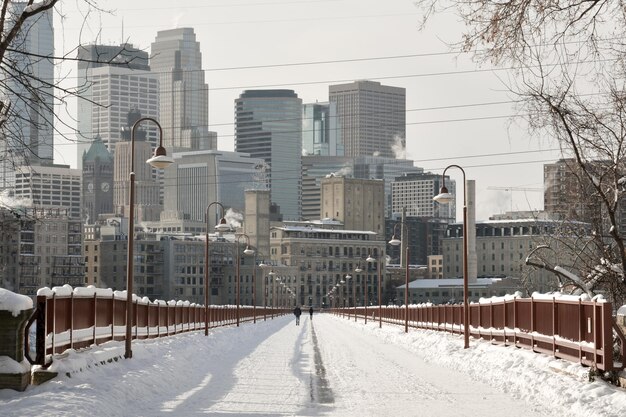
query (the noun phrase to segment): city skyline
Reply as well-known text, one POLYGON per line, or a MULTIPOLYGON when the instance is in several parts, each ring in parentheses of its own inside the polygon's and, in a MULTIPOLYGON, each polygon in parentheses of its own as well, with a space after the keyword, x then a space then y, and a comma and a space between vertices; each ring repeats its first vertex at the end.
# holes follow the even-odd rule
MULTIPOLYGON (((557 160, 559 155, 551 141, 532 139, 525 132, 525 123, 506 117, 514 114, 510 97, 501 81, 507 73, 478 67, 470 62, 467 55, 451 53, 447 45, 458 39, 459 31, 451 16, 441 16, 437 32, 418 32, 419 16, 410 1, 396 1, 383 5, 371 1, 255 2, 225 4, 214 2, 187 2, 182 7, 159 1, 151 3, 149 16, 138 5, 131 8, 118 1, 105 2, 113 8, 118 7, 117 16, 104 15, 92 20, 93 31, 102 30, 98 36, 83 31, 82 41, 109 44, 130 43, 147 52, 158 31, 180 27, 193 27, 200 45, 206 82, 209 86, 209 129, 218 132, 218 150, 234 150, 234 100, 246 89, 292 88, 305 103, 328 101, 328 86, 363 79, 378 81, 385 85, 405 88, 407 96, 406 120, 407 124, 406 157, 425 170, 440 174, 448 164, 457 164, 466 168, 468 179, 476 179, 478 219, 486 219, 489 215, 511 210, 543 209, 543 194, 517 188, 542 188, 543 164, 557 160), (515 191, 489 190, 490 187, 508 188, 515 191)), ((80 27, 76 14, 66 8, 64 12, 68 14, 61 42, 66 44, 64 51, 70 48, 68 34, 80 27)), ((59 144, 55 161, 75 166, 70 144, 59 144)), ((460 173, 450 170, 450 176, 460 182, 460 173)))

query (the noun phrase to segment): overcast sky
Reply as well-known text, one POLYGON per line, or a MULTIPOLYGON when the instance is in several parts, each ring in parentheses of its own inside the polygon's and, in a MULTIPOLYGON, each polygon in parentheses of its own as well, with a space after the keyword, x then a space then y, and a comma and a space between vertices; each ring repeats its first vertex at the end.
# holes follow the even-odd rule
MULTIPOLYGON (((509 75, 504 71, 495 71, 472 63, 471 56, 451 53, 450 45, 459 39, 461 27, 453 15, 437 17, 423 33, 418 30, 420 15, 410 0, 187 0, 176 2, 159 0, 107 1, 98 0, 98 4, 113 13, 93 13, 86 18, 75 10, 84 0, 63 0, 60 8, 65 16, 63 23, 56 14, 56 56, 74 49, 79 38, 84 43, 118 44, 125 40, 148 52, 158 30, 193 26, 201 47, 206 80, 209 84, 210 130, 218 131, 218 149, 233 150, 234 99, 246 88, 292 88, 304 102, 328 101, 328 85, 363 79, 377 80, 386 85, 405 87, 407 97, 407 157, 426 170, 440 174, 448 164, 458 164, 465 168, 468 179, 476 180, 477 219, 484 219, 493 214, 511 210, 543 209, 543 194, 538 191, 515 191, 489 190, 488 187, 543 188, 543 164, 558 159, 555 145, 547 137, 540 140, 529 136, 523 122, 507 117, 514 114, 511 102, 512 96, 502 82, 509 75), (243 68, 253 66, 273 66, 264 68, 243 68)), ((76 146, 59 139, 55 161, 76 167, 76 146)), ((58 66, 58 74, 71 77, 75 62, 58 66)), ((447 172, 459 183, 462 179, 460 171, 451 169, 447 172)))

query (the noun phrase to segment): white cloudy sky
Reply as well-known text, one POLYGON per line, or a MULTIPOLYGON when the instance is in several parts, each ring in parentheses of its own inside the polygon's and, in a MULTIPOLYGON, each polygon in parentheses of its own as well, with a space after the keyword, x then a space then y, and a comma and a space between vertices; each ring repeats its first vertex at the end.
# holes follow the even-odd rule
MULTIPOLYGON (((233 150, 233 100, 246 88, 292 88, 306 102, 327 101, 328 85, 360 79, 378 80, 384 84, 407 88, 407 158, 415 160, 417 165, 440 174, 444 167, 453 163, 465 167, 468 179, 476 179, 478 220, 509 210, 541 209, 544 205, 542 192, 517 190, 512 192, 489 190, 488 187, 542 188, 542 164, 559 158, 549 139, 530 138, 523 123, 506 117, 513 114, 510 95, 501 80, 507 78, 505 71, 495 71, 473 64, 470 56, 451 53, 449 45, 459 39, 461 27, 454 16, 438 16, 423 33, 418 30, 420 16, 410 0, 186 0, 179 2, 156 0, 138 0, 131 2, 118 0, 98 1, 99 6, 114 13, 92 13, 86 19, 75 11, 84 0, 64 0, 61 8, 65 18, 62 26, 57 18, 56 55, 72 50, 80 37, 83 43, 119 44, 123 39, 147 51, 159 30, 181 27, 194 27, 203 55, 203 65, 210 90, 210 129, 218 132, 220 149, 233 150), (241 68, 295 63, 308 65, 286 65, 262 68, 241 68)), ((72 145, 59 141, 55 161, 76 166, 76 152, 72 145)), ((58 73, 67 75, 76 64, 59 66, 58 73)), ((460 182, 460 171, 449 170, 450 175, 460 182)))

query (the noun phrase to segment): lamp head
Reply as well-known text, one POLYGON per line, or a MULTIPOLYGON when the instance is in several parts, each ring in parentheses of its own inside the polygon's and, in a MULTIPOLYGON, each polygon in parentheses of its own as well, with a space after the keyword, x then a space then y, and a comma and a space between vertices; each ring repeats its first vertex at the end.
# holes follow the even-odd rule
POLYGON ((454 200, 454 195, 450 194, 446 186, 445 185, 440 188, 440 193, 434 197, 433 196, 433 200, 441 204, 445 204, 450 203, 454 200))
POLYGON ((219 224, 215 226, 215 230, 216 230, 219 232, 230 230, 230 225, 229 225, 224 217, 223 216, 220 220, 219 224))
POLYGON ((355 272, 357 273, 361 273, 363 270, 359 267, 361 266, 357 266, 357 268, 355 268, 355 272))
POLYGON ((256 252, 253 250, 249 248, 251 247, 247 246, 243 252, 244 255, 250 256, 254 254, 256 252))
POLYGON ((377 260, 370 255, 368 255, 368 257, 366 259, 367 262, 371 263, 376 261, 377 260))
POLYGON ((397 246, 401 244, 401 240, 399 239, 394 235, 393 234, 391 241, 390 239, 389 244, 394 245, 392 246, 397 246))
POLYGON ((149 164, 153 167, 158 169, 162 169, 166 168, 174 162, 173 158, 167 156, 166 149, 162 146, 158 146, 155 150, 153 156, 145 162, 149 164))

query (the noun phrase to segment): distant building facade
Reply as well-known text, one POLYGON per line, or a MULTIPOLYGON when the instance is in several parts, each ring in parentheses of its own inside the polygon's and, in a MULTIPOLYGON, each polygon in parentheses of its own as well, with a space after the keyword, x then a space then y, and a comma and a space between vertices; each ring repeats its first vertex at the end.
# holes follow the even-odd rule
MULTIPOLYGON (((98 135, 110 151, 115 155, 116 145, 124 140, 122 134, 123 128, 128 127, 128 113, 133 112, 138 113, 145 117, 159 119, 159 83, 157 75, 145 70, 111 66, 104 66, 93 68, 88 68, 86 78, 90 80, 91 98, 97 104, 91 107, 91 131, 94 137, 98 135)), ((153 149, 158 143, 158 127, 153 123, 145 123, 140 125, 147 135, 145 139, 153 149)), ((83 129, 89 129, 86 125, 83 129)))
POLYGON ((130 175, 131 171, 135 173, 134 214, 137 222, 158 220, 162 211, 161 198, 161 191, 157 177, 157 171, 145 162, 153 156, 153 145, 147 141, 150 123, 136 127, 134 143, 131 139, 132 135, 131 127, 141 116, 140 112, 130 111, 127 115, 127 125, 121 129, 121 140, 116 146, 117 150, 114 155, 114 168, 113 201, 115 213, 125 217, 130 217, 130 175))
POLYGON ((303 168, 302 189, 302 203, 303 217, 308 220, 319 220, 321 211, 321 192, 320 188, 322 179, 332 174, 336 176, 349 177, 359 179, 375 179, 384 180, 385 217, 391 217, 392 193, 391 185, 395 178, 404 174, 424 172, 422 168, 414 166, 411 160, 366 156, 353 158, 349 157, 308 155, 302 157, 303 168))
MULTIPOLYGON (((553 291, 558 289, 555 275, 547 270, 532 268, 525 265, 525 259, 535 247, 543 243, 543 238, 552 234, 562 225, 560 221, 529 219, 525 220, 495 220, 476 223, 476 248, 478 277, 511 277, 524 278, 536 291, 545 292, 553 291)), ((463 273, 463 223, 456 223, 448 226, 446 236, 443 240, 443 261, 445 278, 461 277, 463 273)), ((576 265, 575 260, 568 260, 561 255, 560 262, 564 265, 576 265)), ((572 236, 571 244, 583 245, 584 240, 572 236)), ((579 271, 571 270, 574 274, 579 271)), ((568 239, 565 235, 561 239, 568 239)))
POLYGON ((337 107, 336 103, 307 103, 303 105, 302 128, 302 146, 304 155, 339 156, 344 156, 344 151, 343 144, 341 140, 341 131, 338 127, 337 107))
MULTIPOLYGON (((258 158, 250 158, 248 154, 234 152, 211 150, 202 151, 173 153, 174 163, 164 171, 164 181, 165 193, 164 210, 170 213, 174 213, 181 218, 204 222, 206 209, 209 204, 216 201, 220 202, 225 208, 232 208, 240 212, 244 210, 244 193, 247 188, 254 188, 258 172, 257 168, 263 164, 263 160, 258 158)), ((216 204, 210 208, 210 218, 215 219, 219 211, 216 204)))
POLYGON ((377 300, 377 261, 368 267, 366 260, 369 254, 378 259, 384 259, 385 242, 376 238, 376 233, 369 231, 339 230, 329 225, 306 223, 272 227, 270 233, 270 249, 272 261, 280 265, 296 268, 296 272, 288 276, 287 285, 295 294, 294 303, 300 305, 311 305, 318 307, 334 305, 328 294, 337 285, 346 285, 340 290, 345 296, 347 305, 354 305, 354 299, 359 306, 364 304, 366 291, 370 300, 377 300), (354 282, 346 283, 346 274, 350 274, 354 282), (354 272, 358 267, 363 272, 354 272))
POLYGON ((43 208, 50 209, 62 209, 67 210, 67 215, 73 219, 78 220, 82 219, 81 184, 81 170, 73 169, 66 165, 49 165, 47 166, 23 166, 18 169, 15 179, 14 196, 18 199, 31 201, 32 207, 39 209, 43 208))
POLYGON ((321 180, 321 218, 335 220, 341 222, 346 230, 358 230, 371 231, 381 238, 384 236, 384 226, 385 222, 384 209, 384 181, 348 178, 331 175, 321 180))
MULTIPOLYGON (((392 201, 391 208, 393 213, 400 213, 406 209, 406 215, 412 217, 439 218, 450 221, 454 219, 456 215, 456 206, 455 202, 444 204, 437 203, 433 199, 440 191, 440 189, 443 184, 441 175, 430 173, 409 173, 395 178, 391 185, 392 191, 392 201)), ((455 181, 446 176, 445 184, 451 194, 455 194, 456 189, 456 185, 455 181)))
POLYGON ((89 148, 82 156, 82 198, 84 211, 82 215, 86 223, 94 223, 100 214, 113 213, 113 193, 114 165, 113 157, 99 137, 96 137, 89 148))
POLYGON ((249 154, 253 158, 261 158, 267 167, 267 186, 271 193, 271 201, 279 207, 285 220, 300 220, 301 216, 302 138, 302 101, 293 90, 246 90, 235 101, 235 151, 249 154))
MULTIPOLYGON (((53 160, 54 132, 54 84, 49 80, 54 80, 54 46, 53 9, 42 12, 26 20, 4 57, 3 63, 11 63, 3 66, 5 90, 0 91, 1 98, 9 103, 11 107, 3 109, 9 122, 3 124, 0 133, 0 189, 13 187, 15 167, 52 164, 53 160)), ((18 18, 29 3, 24 1, 2 3, 7 9, 5 28, 10 26, 18 18)))
POLYGON ((343 143, 345 156, 353 157, 364 156, 377 156, 391 158, 399 157, 393 146, 404 149, 406 134, 406 92, 404 88, 381 85, 379 82, 362 80, 349 83, 329 86, 329 100, 331 105, 335 103, 337 114, 337 126, 343 143))
MULTIPOLYGON (((99 114, 97 107, 105 94, 100 85, 96 87, 96 94, 93 93, 92 69, 109 66, 134 70, 149 71, 148 58, 148 53, 136 48, 130 44, 124 43, 119 45, 104 45, 98 44, 82 45, 78 47, 77 58, 77 89, 81 92, 77 98, 77 129, 78 133, 77 152, 78 169, 82 168, 83 155, 88 150, 91 143, 100 133, 98 125, 94 128, 93 122, 94 114, 99 114)), ((131 94, 134 88, 129 85, 127 90, 112 90, 113 94, 131 94)))
POLYGON ((173 151, 183 151, 217 149, 217 136, 208 132, 208 124, 209 105, 208 98, 208 85, 205 81, 205 73, 202 66, 202 54, 193 28, 177 28, 159 31, 151 46, 150 69, 159 77, 160 113, 159 122, 167 134, 169 145, 173 151))
POLYGON ((71 218, 68 209, 34 208, 30 207, 19 211, 20 215, 19 230, 14 239, 18 245, 15 255, 18 259, 16 287, 15 292, 35 298, 38 288, 60 286, 67 284, 74 286, 85 286, 84 262, 82 256, 82 227, 80 218, 71 218))

